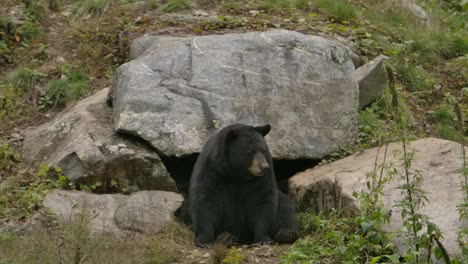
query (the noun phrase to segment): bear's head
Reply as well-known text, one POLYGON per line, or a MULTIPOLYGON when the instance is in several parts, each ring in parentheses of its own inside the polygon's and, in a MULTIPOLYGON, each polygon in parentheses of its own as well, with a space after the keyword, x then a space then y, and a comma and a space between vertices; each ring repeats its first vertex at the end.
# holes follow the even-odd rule
POLYGON ((258 126, 236 125, 230 126, 226 134, 224 149, 225 153, 224 153, 226 160, 229 165, 229 170, 236 175, 240 175, 243 179, 251 179, 257 177, 263 177, 271 175, 273 173, 272 160, 269 150, 264 138, 269 132, 271 130, 271 126, 269 124, 264 126, 258 126))

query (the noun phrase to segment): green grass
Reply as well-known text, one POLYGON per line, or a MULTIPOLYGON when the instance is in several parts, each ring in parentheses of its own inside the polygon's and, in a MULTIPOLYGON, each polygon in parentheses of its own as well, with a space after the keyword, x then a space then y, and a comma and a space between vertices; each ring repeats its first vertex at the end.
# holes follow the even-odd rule
POLYGON ((268 10, 273 9, 287 9, 291 7, 292 5, 292 4, 291 0, 265 0, 260 2, 260 9, 268 10))
POLYGON ((305 11, 309 10, 310 7, 309 4, 311 1, 309 0, 295 0, 293 3, 294 7, 297 9, 305 11))
POLYGON ((12 73, 7 77, 7 83, 14 87, 18 91, 18 95, 21 96, 26 93, 30 92, 36 88, 36 86, 41 84, 46 80, 47 75, 35 69, 32 69, 25 67, 18 69, 12 73))
POLYGON ((112 0, 80 0, 73 4, 72 11, 76 18, 77 17, 83 17, 89 15, 99 15, 103 13, 109 6, 112 2, 112 0))
POLYGON ((408 30, 406 36, 408 40, 407 50, 408 54, 413 54, 413 56, 417 56, 417 60, 422 63, 432 64, 433 63, 437 63, 443 60, 457 57, 468 53, 468 38, 465 36, 451 34, 443 29, 439 29, 433 28, 425 30, 420 28, 415 28, 408 30))
POLYGON ((434 132, 437 137, 444 139, 455 141, 459 138, 458 133, 456 129, 456 116, 452 108, 446 107, 441 107, 432 114, 432 118, 435 124, 434 132))
POLYGON ((48 5, 49 9, 55 12, 60 10, 61 4, 62 4, 62 0, 48 0, 48 5))
POLYGON ((358 15, 359 10, 356 5, 354 5, 345 0, 317 0, 312 2, 313 7, 317 9, 324 14, 330 19, 340 22, 351 21, 355 19, 358 15))
POLYGON ((190 8, 190 1, 186 0, 171 0, 161 7, 161 9, 163 12, 170 13, 182 11, 190 8))
POLYGON ((301 230, 302 234, 301 238, 292 246, 286 254, 282 255, 280 263, 284 264, 305 263, 369 263, 373 257, 380 257, 384 260, 390 261, 394 248, 387 234, 380 229, 380 225, 367 219, 359 217, 353 218, 333 213, 329 216, 319 215, 312 213, 304 213, 299 215, 300 220, 302 224, 301 230))
POLYGON ((93 216, 85 210, 72 216, 70 219, 66 219, 57 226, 53 226, 47 231, 35 230, 26 235, 20 236, 15 235, 8 231, 0 230, 0 263, 100 263, 104 264, 125 263, 167 264, 172 263, 180 258, 182 250, 187 248, 186 243, 192 243, 191 232, 188 228, 183 227, 175 222, 170 223, 162 232, 154 235, 138 235, 118 238, 101 234, 91 234, 88 224, 93 216))
POLYGON ((408 91, 413 92, 422 91, 426 91, 430 90, 432 85, 434 84, 434 80, 431 77, 423 67, 419 65, 414 65, 408 62, 404 61, 399 61, 396 66, 396 70, 398 75, 399 80, 407 87, 408 91))
POLYGON ((30 20, 27 20, 21 23, 17 23, 10 18, 5 16, 0 16, 0 66, 13 63, 18 54, 17 51, 27 45, 28 42, 36 38, 40 37, 42 33, 37 23, 30 20))
POLYGON ((46 7, 44 7, 40 1, 32 1, 30 5, 25 10, 27 15, 33 20, 39 20, 43 18, 47 11, 46 7))
POLYGON ((69 103, 78 99, 86 92, 87 88, 87 77, 80 72, 74 71, 65 72, 60 79, 50 81, 47 86, 47 90, 45 95, 40 98, 40 108, 50 108, 63 107, 69 103))

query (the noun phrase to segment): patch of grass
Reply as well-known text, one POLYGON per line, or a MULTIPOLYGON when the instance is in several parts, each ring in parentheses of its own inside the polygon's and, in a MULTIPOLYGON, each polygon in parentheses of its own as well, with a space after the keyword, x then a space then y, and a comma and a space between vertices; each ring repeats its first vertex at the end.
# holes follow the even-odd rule
POLYGON ((291 0, 264 0, 266 1, 261 1, 260 8, 261 9, 267 10, 274 9, 286 9, 291 8, 292 4, 291 0))
POLYGON ((420 20, 411 13, 408 9, 392 5, 386 2, 382 3, 378 3, 370 4, 372 7, 365 9, 365 14, 368 19, 375 25, 391 34, 399 36, 402 32, 402 29, 413 27, 422 26, 420 20))
POLYGON ((72 12, 77 18, 82 17, 89 15, 99 15, 103 13, 108 7, 111 4, 112 0, 81 0, 77 2, 72 6, 72 12))
POLYGON ((220 244, 215 244, 212 249, 212 260, 213 264, 222 264, 224 259, 228 256, 229 252, 228 248, 224 245, 220 244))
POLYGON ((22 161, 20 155, 13 150, 9 145, 5 143, 0 141, 0 180, 1 178, 5 179, 9 176, 13 174, 16 174, 20 168, 22 164, 22 161))
POLYGON ((66 71, 62 73, 62 74, 60 79, 50 81, 47 86, 46 94, 39 99, 39 109, 48 108, 64 107, 69 103, 78 99, 86 92, 87 88, 87 82, 88 78, 80 72, 76 71, 66 71))
POLYGON ((21 38, 25 40, 30 41, 39 37, 43 34, 39 27, 36 23, 29 21, 25 21, 18 29, 18 33, 20 34, 21 38))
POLYGON ((245 8, 239 2, 233 1, 227 1, 223 3, 222 2, 221 9, 222 11, 227 12, 238 13, 238 12, 243 10, 245 8))
POLYGON ((24 236, 18 236, 5 232, 4 238, 0 237, 0 263, 101 263, 105 264, 124 263, 168 264, 178 260, 182 249, 188 248, 185 244, 181 244, 177 241, 184 239, 186 244, 188 238, 179 236, 190 232, 188 228, 179 226, 175 223, 172 223, 156 235, 131 235, 124 237, 114 237, 101 234, 92 234, 88 224, 95 216, 85 208, 72 215, 69 219, 62 219, 57 226, 52 226, 47 232, 41 231, 35 231, 24 236), (172 237, 174 229, 182 229, 177 233, 179 237, 172 237))
POLYGON ((458 57, 468 53, 468 38, 465 36, 452 34, 447 32, 443 29, 436 29, 434 28, 427 30, 419 28, 414 28, 407 32, 406 36, 409 41, 407 41, 407 53, 412 55, 414 57, 421 63, 431 64, 440 62, 441 61, 458 57))
POLYGON ((9 75, 6 81, 11 85, 18 91, 20 95, 27 93, 35 89, 39 85, 44 82, 47 75, 35 69, 32 69, 24 67, 20 68, 9 75))
POLYGON ((311 1, 309 0, 295 0, 294 3, 293 2, 295 8, 301 10, 305 11, 309 10, 311 1))
POLYGON ((15 88, 10 85, 0 83, 0 121, 2 129, 9 129, 16 124, 21 122, 29 117, 33 112, 31 105, 24 100, 20 97, 18 95, 15 88))
POLYGON ((422 66, 418 65, 413 65, 408 62, 404 61, 399 61, 396 66, 396 70, 400 81, 408 87, 408 91, 412 92, 421 91, 425 91, 429 90, 434 83, 434 81, 422 66))
POLYGON ((331 215, 327 216, 310 213, 303 213, 299 215, 300 220, 302 224, 301 231, 304 238, 298 240, 285 255, 281 256, 281 263, 285 264, 294 263, 369 263, 373 257, 381 257, 388 262, 392 256, 394 247, 389 238, 380 228, 378 223, 359 217, 356 218, 344 217, 334 211, 331 215))
POLYGON ((456 141, 458 138, 458 134, 456 128, 456 116, 452 108, 446 107, 441 107, 432 113, 432 118, 435 124, 434 132, 437 137, 449 140, 456 141))
POLYGON ((31 1, 31 2, 26 8, 26 14, 33 20, 38 20, 42 19, 46 12, 46 7, 44 7, 40 1, 31 1))
POLYGON ((41 32, 37 24, 29 20, 24 21, 23 23, 19 23, 14 21, 7 17, 0 16, 0 66, 3 64, 9 64, 14 62, 17 55, 17 50, 25 45, 29 41, 40 36, 41 32))
POLYGON ((170 13, 182 11, 190 8, 190 1, 186 0, 171 0, 161 7, 161 9, 163 12, 170 13))
POLYGON ((319 10, 329 18, 339 22, 351 21, 355 19, 358 15, 358 8, 354 5, 345 0, 317 0, 311 3, 314 8, 319 10))
POLYGON ((243 263, 244 259, 245 259, 245 255, 240 252, 236 247, 232 247, 228 252, 227 256, 222 260, 222 263, 229 264, 239 264, 243 263))
POLYGON ((366 148, 375 146, 379 142, 383 135, 384 131, 384 127, 385 123, 381 117, 382 115, 382 111, 378 105, 375 103, 359 112, 358 140, 357 138, 356 143, 366 148))
POLYGON ((459 138, 459 137, 455 128, 452 126, 445 124, 436 124, 435 129, 435 131, 434 131, 437 137, 444 139, 453 141, 457 141, 459 138))
POLYGON ((62 4, 62 0, 48 0, 48 5, 49 9, 55 12, 60 10, 61 4, 62 4))
POLYGON ((445 67, 445 70, 449 73, 451 77, 458 78, 461 86, 465 84, 465 79, 468 80, 468 53, 467 55, 461 56, 448 62, 445 67))
POLYGON ((63 186, 67 183, 66 178, 62 173, 60 168, 51 169, 47 166, 43 166, 37 174, 30 171, 26 171, 21 173, 18 171, 16 175, 12 175, 7 179, 8 181, 0 187, 0 218, 7 218, 21 220, 29 217, 40 208, 42 201, 49 190, 63 186))

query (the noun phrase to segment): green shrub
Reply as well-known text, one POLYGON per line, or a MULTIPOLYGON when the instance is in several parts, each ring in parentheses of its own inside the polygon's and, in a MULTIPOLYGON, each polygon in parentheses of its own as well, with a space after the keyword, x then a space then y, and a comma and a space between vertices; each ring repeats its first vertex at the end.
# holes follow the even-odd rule
POLYGON ((369 263, 371 259, 378 257, 388 261, 393 258, 392 254, 394 249, 389 237, 381 228, 380 224, 371 218, 363 216, 354 218, 341 215, 334 211, 332 214, 328 216, 309 213, 299 215, 302 225, 301 229, 304 237, 295 242, 295 243, 286 254, 282 255, 280 263, 288 264, 299 263, 369 263))

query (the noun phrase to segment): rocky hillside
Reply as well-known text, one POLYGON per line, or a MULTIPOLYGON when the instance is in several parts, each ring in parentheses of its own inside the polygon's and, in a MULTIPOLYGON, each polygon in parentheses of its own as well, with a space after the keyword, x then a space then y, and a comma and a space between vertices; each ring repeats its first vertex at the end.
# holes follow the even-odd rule
POLYGON ((266 1, 52 0, 30 1, 0 0, 0 263, 53 262, 70 263, 359 263, 457 261, 467 256, 466 185, 468 174, 465 152, 468 135, 468 63, 467 4, 462 1, 334 1, 270 0, 266 1), (252 247, 243 245, 229 248, 219 245, 211 249, 195 249, 190 229, 173 220, 173 216, 184 218, 188 181, 195 160, 207 138, 221 128, 235 122, 257 125, 269 123, 273 129, 266 139, 273 156, 276 176, 280 189, 292 197, 301 213, 301 239, 293 245, 252 247))

